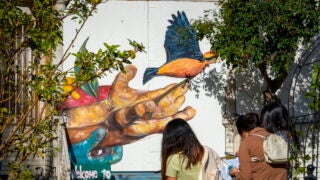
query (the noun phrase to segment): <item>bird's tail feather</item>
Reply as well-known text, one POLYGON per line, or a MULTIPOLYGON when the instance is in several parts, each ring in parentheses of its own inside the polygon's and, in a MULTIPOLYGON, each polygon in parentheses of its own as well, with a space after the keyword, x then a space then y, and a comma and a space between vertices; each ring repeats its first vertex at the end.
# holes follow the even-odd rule
POLYGON ((159 68, 147 68, 144 73, 143 80, 143 84, 144 84, 146 83, 154 77, 158 75, 157 74, 159 68))

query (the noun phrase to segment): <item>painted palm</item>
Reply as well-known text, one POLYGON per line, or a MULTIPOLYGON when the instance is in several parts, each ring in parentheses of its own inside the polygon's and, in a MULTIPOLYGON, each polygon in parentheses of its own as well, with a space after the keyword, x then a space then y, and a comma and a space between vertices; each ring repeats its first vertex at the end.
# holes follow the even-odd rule
POLYGON ((185 13, 182 10, 181 14, 178 10, 177 15, 172 15, 173 20, 169 20, 170 24, 167 28, 164 45, 166 52, 167 57, 166 61, 162 66, 158 67, 150 67, 145 70, 143 78, 143 84, 147 83, 148 81, 157 76, 168 76, 180 78, 188 78, 193 77, 202 72, 205 67, 210 64, 216 62, 216 54, 212 52, 208 52, 204 54, 200 51, 199 44, 196 36, 196 32, 192 28, 185 13))

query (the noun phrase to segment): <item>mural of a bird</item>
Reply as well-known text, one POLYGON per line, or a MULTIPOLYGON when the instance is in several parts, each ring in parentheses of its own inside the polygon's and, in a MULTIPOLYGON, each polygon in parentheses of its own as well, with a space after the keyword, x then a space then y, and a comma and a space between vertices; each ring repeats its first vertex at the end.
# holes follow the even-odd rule
POLYGON ((162 66, 158 67, 150 67, 145 70, 143 78, 143 84, 147 83, 148 81, 157 76, 167 76, 181 78, 188 78, 193 77, 202 72, 204 68, 210 64, 215 62, 218 56, 213 52, 208 52, 204 54, 200 51, 199 43, 196 36, 196 32, 192 28, 186 15, 182 10, 181 14, 178 10, 177 15, 172 14, 172 20, 169 20, 170 24, 167 28, 164 45, 166 52, 167 57, 166 61, 162 66))

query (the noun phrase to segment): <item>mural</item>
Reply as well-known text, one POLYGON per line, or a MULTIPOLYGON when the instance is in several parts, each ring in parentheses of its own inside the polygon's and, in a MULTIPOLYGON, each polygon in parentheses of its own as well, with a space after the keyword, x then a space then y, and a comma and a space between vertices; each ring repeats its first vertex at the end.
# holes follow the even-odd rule
POLYGON ((193 77, 202 72, 205 67, 212 63, 216 62, 217 55, 213 52, 208 52, 203 55, 200 50, 195 31, 191 27, 185 13, 183 11, 182 13, 178 12, 178 16, 172 15, 173 20, 168 20, 171 24, 167 29, 166 33, 164 46, 166 51, 167 58, 165 64, 158 68, 147 68, 144 74, 143 80, 143 84, 144 84, 156 76, 167 76, 183 78, 189 78, 193 77))
MULTIPOLYGON (((127 84, 136 76, 137 68, 133 65, 129 65, 125 67, 126 74, 120 73, 115 77, 112 84, 108 86, 99 86, 97 80, 89 82, 76 90, 64 103, 64 109, 67 115, 67 134, 69 142, 70 159, 75 172, 74 177, 79 179, 84 178, 88 179, 93 178, 110 178, 110 166, 115 163, 119 162, 122 158, 123 152, 122 145, 132 143, 149 135, 162 132, 167 122, 175 118, 181 118, 187 121, 193 118, 197 111, 192 107, 188 106, 182 109, 181 107, 185 100, 185 95, 188 90, 188 84, 191 79, 202 71, 208 65, 215 62, 217 56, 211 52, 202 54, 196 37, 196 33, 192 30, 188 20, 184 12, 178 12, 177 15, 173 15, 166 33, 164 46, 166 51, 167 57, 166 63, 158 68, 146 68, 143 78, 143 85, 156 76, 168 76, 180 78, 186 78, 179 83, 167 85, 165 87, 150 91, 134 89, 127 84)), ((72 87, 72 78, 68 78, 68 84, 72 87)), ((85 48, 86 40, 80 50, 85 48)), ((75 73, 79 71, 76 66, 75 73)), ((65 86, 65 88, 73 88, 71 87, 65 86)))

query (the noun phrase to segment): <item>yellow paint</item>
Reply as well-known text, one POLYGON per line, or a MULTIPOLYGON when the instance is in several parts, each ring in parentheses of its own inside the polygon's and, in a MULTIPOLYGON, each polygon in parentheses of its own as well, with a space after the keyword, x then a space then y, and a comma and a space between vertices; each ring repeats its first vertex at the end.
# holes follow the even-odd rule
POLYGON ((74 77, 68 77, 67 76, 66 81, 63 86, 63 89, 65 93, 67 93, 71 92, 71 97, 76 100, 79 100, 81 98, 79 93, 75 91, 72 85, 74 83, 75 79, 74 77))
POLYGON ((71 93, 72 98, 76 100, 79 100, 80 98, 80 94, 78 92, 74 91, 71 93))

